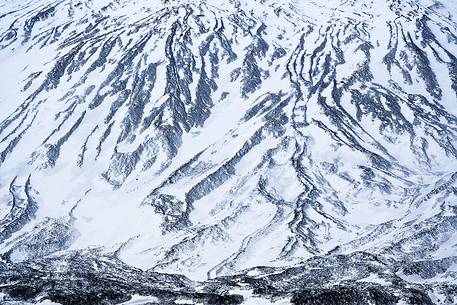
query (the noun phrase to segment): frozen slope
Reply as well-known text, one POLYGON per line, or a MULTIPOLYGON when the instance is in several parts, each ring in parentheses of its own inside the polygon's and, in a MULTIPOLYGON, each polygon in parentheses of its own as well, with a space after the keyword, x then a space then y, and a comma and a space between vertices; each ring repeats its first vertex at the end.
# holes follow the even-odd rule
MULTIPOLYGON (((294 273, 321 259, 330 267, 340 257, 356 262, 362 254, 387 262, 385 272, 417 287, 436 304, 454 304, 455 295, 457 244, 457 27, 456 6, 453 1, 405 0, 329 0, 319 1, 267 0, 231 1, 213 0, 149 1, 65 0, 5 1, 0 4, 0 250, 4 270, 9 272, 51 260, 64 264, 76 253, 84 261, 108 260, 113 267, 106 274, 122 272, 165 273, 180 274, 199 281, 237 274, 259 266, 275 267, 277 273, 294 266, 294 273), (410 264, 431 264, 441 271, 423 277, 404 267, 410 264), (441 292, 448 295, 448 303, 437 303, 441 292)), ((1 277, 4 287, 13 287, 15 282, 1 277)), ((17 296, 37 301, 35 294, 17 296)), ((308 304, 297 296, 293 304, 308 304)), ((291 286, 280 293, 291 295, 291 286)))

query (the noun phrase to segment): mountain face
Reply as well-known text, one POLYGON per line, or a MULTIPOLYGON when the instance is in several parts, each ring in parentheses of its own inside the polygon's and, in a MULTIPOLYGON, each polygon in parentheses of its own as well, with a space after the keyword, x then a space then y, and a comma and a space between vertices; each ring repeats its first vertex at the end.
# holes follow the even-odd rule
POLYGON ((0 1, 0 300, 5 304, 355 304, 457 304, 457 4, 450 0, 4 0, 0 1))

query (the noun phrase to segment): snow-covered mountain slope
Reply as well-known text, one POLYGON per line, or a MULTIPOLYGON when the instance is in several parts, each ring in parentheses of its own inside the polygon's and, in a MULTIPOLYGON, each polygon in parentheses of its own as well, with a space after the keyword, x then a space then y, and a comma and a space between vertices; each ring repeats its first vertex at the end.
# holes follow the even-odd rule
MULTIPOLYGON (((456 299, 457 219, 457 6, 452 0, 244 0, 176 0, 160 1, 138 0, 3 0, 0 4, 0 248, 4 274, 22 274, 42 269, 41 277, 53 272, 46 261, 67 265, 69 257, 80 256, 82 266, 110 264, 106 275, 97 267, 89 267, 86 274, 99 273, 108 281, 110 274, 136 272, 147 282, 150 274, 175 273, 195 280, 234 281, 241 280, 233 275, 262 265, 274 268, 271 274, 296 271, 306 283, 304 271, 316 261, 336 270, 335 256, 364 266, 358 252, 383 261, 396 294, 409 295, 400 285, 406 283, 437 304, 454 304, 456 299), (439 269, 432 275, 421 276, 421 264, 439 269)), ((262 281, 284 286, 278 294, 292 296, 293 304, 316 304, 302 298, 281 279, 272 279, 260 269, 262 281)), ((22 278, 0 277, 9 294, 22 278)), ((43 292, 38 289, 33 293, 11 293, 30 302, 43 292)), ((119 303, 128 294, 145 292, 144 287, 122 291, 124 297, 107 299, 119 303)), ((358 271, 343 279, 356 285, 358 271)), ((314 289, 327 279, 323 276, 315 278, 314 289)), ((328 289, 342 283, 334 278, 328 289)), ((212 303, 204 295, 196 301, 212 303)), ((72 304, 56 296, 52 300, 72 304)), ((418 305, 408 299, 394 300, 418 305)))

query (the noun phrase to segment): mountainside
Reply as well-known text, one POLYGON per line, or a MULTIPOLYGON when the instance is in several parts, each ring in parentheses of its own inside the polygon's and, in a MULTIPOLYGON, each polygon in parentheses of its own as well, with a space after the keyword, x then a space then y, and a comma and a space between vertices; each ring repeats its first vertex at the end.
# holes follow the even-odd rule
POLYGON ((0 290, 6 304, 22 301, 42 305, 45 299, 61 304, 114 304, 131 301, 127 304, 309 304, 457 304, 457 3, 451 0, 98 0, 3 0, 0 6, 0 290))

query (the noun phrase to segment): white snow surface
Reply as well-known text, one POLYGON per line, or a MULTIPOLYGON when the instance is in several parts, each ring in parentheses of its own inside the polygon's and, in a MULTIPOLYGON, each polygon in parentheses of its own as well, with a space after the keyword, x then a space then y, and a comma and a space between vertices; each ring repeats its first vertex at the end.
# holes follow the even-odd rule
MULTIPOLYGON (((0 243, 0 253, 11 251, 14 262, 68 250, 99 248, 140 269, 183 274, 198 281, 258 266, 293 266, 309 258, 332 251, 347 253, 361 250, 382 253, 394 246, 397 257, 407 254, 440 258, 454 255, 457 233, 443 231, 429 250, 415 234, 455 216, 457 158, 455 154, 457 102, 454 79, 449 71, 453 55, 457 56, 455 4, 452 0, 434 1, 302 0, 259 1, 185 0, 175 1, 3 0, 0 5, 0 218, 8 219, 14 203, 35 199, 38 208, 28 221, 0 243), (429 88, 416 60, 412 42, 427 59, 443 94, 437 95, 429 88), (212 104, 206 108, 198 103, 204 71, 216 84, 208 94, 212 104), (54 228, 48 223, 64 224, 67 242, 58 246, 42 228, 54 228), (253 57, 262 82, 246 95, 242 89, 254 73, 248 69, 253 57), (173 97, 171 72, 181 81, 188 81, 189 98, 181 87, 180 99, 173 97), (35 234, 51 245, 39 253, 30 254, 28 245, 35 234), (373 109, 357 104, 357 94, 381 97, 373 109), (418 21, 425 22, 437 39, 428 44, 419 34, 418 21), (373 76, 367 81, 352 80, 365 66, 373 76), (388 69, 386 58, 396 43, 393 65, 388 69), (138 80, 154 67, 154 80, 138 80), (397 109, 401 115, 394 124, 386 123, 397 109), (270 93, 279 96, 279 101, 264 101, 270 93), (384 168, 374 161, 381 158, 390 164, 384 168), (335 97, 335 88, 342 89, 339 101, 335 97), (262 110, 247 119, 256 106, 262 110), (210 64, 217 57, 218 72, 210 64), (168 129, 178 130, 170 140, 168 129), (237 57, 231 59, 226 43, 237 57), (261 47, 264 41, 268 46, 263 56, 261 47), (199 122, 199 112, 209 115, 199 122), (52 8, 48 16, 38 14, 52 8), (176 151, 168 144, 176 140, 176 151), (207 51, 202 47, 212 38, 207 51), (342 111, 330 116, 330 109, 342 111), (401 32, 411 35, 402 40, 401 32), (59 146, 58 157, 52 148, 59 146), (135 97, 132 92, 145 89, 135 97), (183 63, 171 64, 182 57, 183 63), (285 56, 275 56, 281 49, 285 56), (32 190, 27 192, 28 178, 32 190)), ((288 304, 286 300, 259 300, 249 294, 245 304, 288 304)), ((137 296, 126 304, 141 304, 144 298, 137 296)))

